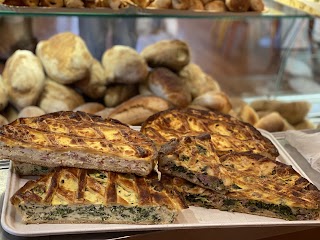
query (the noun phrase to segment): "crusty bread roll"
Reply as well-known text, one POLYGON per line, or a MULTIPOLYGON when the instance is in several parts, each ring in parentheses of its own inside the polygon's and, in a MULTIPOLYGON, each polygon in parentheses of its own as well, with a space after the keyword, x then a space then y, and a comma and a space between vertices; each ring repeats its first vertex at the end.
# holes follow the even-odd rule
POLYGON ((23 0, 23 3, 27 6, 33 7, 37 7, 39 3, 39 0, 23 0))
POLYGON ((86 77, 81 80, 76 82, 75 85, 78 88, 87 96, 93 99, 96 99, 101 98, 105 95, 107 87, 107 81, 105 75, 104 69, 100 62, 95 59, 93 59, 92 64, 89 69, 89 73, 86 77))
POLYGON ((273 112, 269 114, 259 119, 259 120, 254 126, 257 128, 263 129, 267 131, 272 132, 284 131, 294 129, 294 127, 287 122, 278 112, 273 112))
POLYGON ((125 46, 117 45, 109 49, 103 54, 102 61, 103 66, 105 70, 105 76, 108 83, 117 83, 132 84, 140 82, 146 79, 148 73, 148 69, 147 65, 145 61, 133 48, 125 46))
POLYGON ((80 8, 84 7, 84 3, 83 0, 64 0, 65 4, 66 7, 71 8, 80 8))
POLYGON ((147 6, 151 8, 162 9, 170 9, 172 5, 172 0, 155 0, 151 2, 151 3, 147 6))
POLYGON ((232 106, 232 110, 235 112, 238 117, 243 107, 247 105, 247 103, 240 97, 230 97, 229 99, 232 106))
POLYGON ((2 126, 9 123, 7 119, 2 115, 0 115, 0 126, 2 126))
POLYGON ((250 0, 250 9, 254 11, 261 12, 264 10, 264 4, 263 0, 250 0))
POLYGON ((166 110, 170 108, 170 103, 163 99, 155 96, 142 96, 138 95, 138 96, 132 98, 116 107, 110 114, 109 117, 114 118, 124 123, 131 125, 139 125, 143 122, 150 116, 160 111, 166 110))
POLYGON ((170 102, 174 105, 178 107, 184 107, 188 106, 191 102, 191 94, 185 84, 183 79, 173 72, 166 68, 156 68, 152 71, 151 71, 148 77, 148 84, 149 88, 153 94, 166 100, 170 102))
POLYGON ((40 6, 49 7, 53 7, 51 8, 57 7, 55 8, 63 7, 64 5, 64 0, 40 0, 40 6))
POLYGON ((241 120, 248 123, 252 125, 254 125, 259 121, 259 117, 255 110, 249 105, 247 104, 240 109, 239 116, 240 120, 241 120))
POLYGON ((181 10, 185 10, 189 8, 190 4, 190 0, 172 0, 172 5, 173 9, 181 10))
POLYGON ((189 9, 192 10, 204 10, 204 6, 201 0, 190 0, 189 5, 189 9))
POLYGON ((285 102, 274 100, 256 100, 251 103, 251 106, 257 111, 275 111, 277 112, 283 117, 291 124, 296 124, 304 120, 309 111, 311 107, 310 103, 306 101, 285 102))
POLYGON ((225 0, 225 3, 229 11, 236 12, 245 12, 249 10, 250 6, 250 0, 225 0))
POLYGON ((139 90, 138 89, 138 85, 136 84, 116 84, 114 85, 109 85, 104 98, 104 102, 107 107, 114 107, 118 105, 136 95, 138 95, 139 90))
POLYGON ((55 112, 60 111, 71 111, 77 107, 83 104, 84 104, 84 100, 82 96, 74 90, 71 88, 58 83, 52 80, 48 79, 45 81, 45 85, 44 90, 40 97, 39 103, 39 107, 45 111, 47 113, 55 112))
POLYGON ((209 91, 199 96, 192 101, 192 104, 196 105, 200 105, 209 109, 212 110, 218 111, 226 114, 227 113, 232 109, 232 106, 227 95, 224 93, 223 92, 209 91))
POLYGON ((65 32, 63 33, 57 34, 45 41, 41 41, 37 44, 36 53, 41 60, 47 74, 51 79, 59 83, 64 84, 68 84, 73 83, 84 78, 89 72, 90 67, 92 63, 93 59, 84 41, 78 36, 70 32, 65 32))
POLYGON ((105 107, 103 104, 96 102, 87 102, 79 106, 72 110, 76 112, 76 111, 87 112, 85 113, 95 114, 95 113, 100 111, 106 108, 105 107))
POLYGON ((227 10, 227 9, 226 5, 224 1, 216 0, 209 2, 205 5, 205 10, 212 12, 226 12, 227 10))
POLYGON ((44 114, 45 114, 44 110, 43 110, 40 108, 36 106, 28 106, 24 108, 19 112, 18 117, 18 118, 35 117, 40 116, 44 114))
POLYGON ((195 98, 203 94, 208 91, 220 91, 220 87, 217 81, 202 71, 202 70, 198 65, 191 63, 186 66, 179 72, 179 76, 185 79, 185 81, 186 85, 191 93, 193 98, 195 98))
POLYGON ((94 113, 96 115, 100 116, 104 118, 108 118, 110 114, 114 109, 115 108, 105 108, 99 111, 94 113))
POLYGON ((4 83, 1 74, 0 76, 0 111, 1 111, 7 106, 9 98, 8 96, 8 92, 7 87, 4 83))
POLYGON ((315 129, 316 127, 317 126, 308 119, 304 119, 303 121, 298 123, 294 125, 294 128, 297 130, 311 129, 315 129))
POLYGON ((3 81, 8 91, 9 100, 11 104, 19 110, 27 106, 36 104, 37 101, 44 87, 45 75, 43 68, 39 59, 31 51, 25 50, 17 50, 7 61, 4 68, 3 73, 3 81))
POLYGON ((174 71, 179 71, 190 62, 190 52, 188 46, 185 42, 178 40, 162 40, 148 46, 143 49, 140 56, 144 57, 150 67, 165 67, 170 69, 174 71))

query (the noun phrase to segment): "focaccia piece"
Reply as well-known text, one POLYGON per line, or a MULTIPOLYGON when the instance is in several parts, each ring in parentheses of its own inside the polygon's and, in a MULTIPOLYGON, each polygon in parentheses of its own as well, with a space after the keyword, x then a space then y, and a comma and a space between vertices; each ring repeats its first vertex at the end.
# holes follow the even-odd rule
POLYGON ((48 174, 35 181, 32 180, 28 182, 13 195, 10 200, 22 217, 23 223, 104 223, 135 224, 161 224, 172 223, 175 219, 179 211, 187 207, 174 190, 170 190, 158 180, 156 174, 150 174, 147 178, 135 176, 134 174, 123 174, 104 171, 73 168, 56 168, 54 172, 48 174))
POLYGON ((186 136, 194 136, 203 133, 209 133, 215 136, 212 139, 216 143, 215 147, 222 153, 232 151, 251 151, 264 155, 274 160, 279 154, 277 149, 269 139, 265 137, 255 128, 250 124, 240 121, 235 118, 228 115, 217 112, 187 108, 184 109, 171 109, 157 113, 147 119, 142 125, 141 132, 154 141, 158 148, 171 139, 186 136), (242 146, 239 150, 239 145, 242 145, 242 142, 247 142, 242 146))
POLYGON ((157 156, 157 152, 153 142, 139 132, 132 129, 128 126, 114 119, 104 119, 98 116, 92 115, 82 112, 73 112, 68 111, 53 113, 31 118, 20 118, 10 124, 0 128, 0 157, 18 162, 22 162, 49 167, 53 167, 64 166, 104 170, 128 173, 134 173, 140 175, 148 175, 153 168, 154 161, 157 156))
POLYGON ((219 175, 228 191, 227 192, 213 191, 194 184, 181 178, 176 177, 172 178, 168 176, 162 175, 162 180, 167 186, 171 186, 183 195, 185 200, 189 206, 198 206, 208 208, 215 208, 226 211, 238 212, 270 217, 280 218, 288 220, 306 220, 319 219, 319 214, 320 192, 314 185, 300 175, 290 166, 277 161, 273 161, 261 155, 246 153, 231 153, 220 158, 221 164, 219 175))

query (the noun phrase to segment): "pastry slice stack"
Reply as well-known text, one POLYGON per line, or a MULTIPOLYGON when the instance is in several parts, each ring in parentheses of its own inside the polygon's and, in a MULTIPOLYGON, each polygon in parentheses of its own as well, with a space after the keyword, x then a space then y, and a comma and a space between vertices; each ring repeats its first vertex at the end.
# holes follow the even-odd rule
POLYGON ((189 205, 200 206, 210 208, 216 208, 222 210, 233 211, 278 218, 289 220, 304 220, 319 219, 320 191, 313 185, 301 176, 290 166, 270 159, 264 156, 250 152, 244 153, 230 153, 223 156, 219 157, 214 148, 213 139, 208 133, 202 135, 190 137, 188 136, 172 140, 168 143, 162 146, 159 152, 159 170, 163 173, 175 177, 171 179, 167 177, 163 178, 167 185, 171 186, 182 194, 189 205))
POLYGON ((26 223, 120 223, 143 224, 158 224, 171 223, 176 219, 178 212, 186 206, 175 192, 166 188, 152 173, 157 153, 156 148, 152 141, 139 132, 114 119, 106 119, 81 112, 57 112, 33 118, 23 118, 0 128, 0 156, 19 164, 32 164, 38 168, 52 168, 47 174, 35 181, 29 181, 11 197, 11 202, 22 215, 22 220, 26 223))

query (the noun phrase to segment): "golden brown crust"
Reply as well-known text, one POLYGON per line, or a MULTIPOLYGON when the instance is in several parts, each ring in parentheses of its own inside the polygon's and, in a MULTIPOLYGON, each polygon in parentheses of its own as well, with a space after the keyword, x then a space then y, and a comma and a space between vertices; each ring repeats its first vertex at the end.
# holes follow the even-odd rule
MULTIPOLYGON (((141 132, 154 141, 157 146, 159 147, 171 139, 183 136, 194 136, 203 133, 209 133, 213 136, 218 139, 217 144, 225 138, 225 142, 229 142, 232 144, 226 150, 227 151, 231 150, 236 151, 241 142, 247 143, 247 151, 253 150, 261 154, 269 157, 275 159, 279 154, 276 148, 269 139, 261 135, 261 133, 251 125, 243 122, 233 117, 217 112, 187 108, 185 109, 171 109, 157 113, 147 119, 142 125, 141 132), (233 138, 236 144, 234 145, 231 143, 233 138)), ((219 151, 224 149, 220 148, 219 151)))
MULTIPOLYGON (((153 212, 164 206, 167 210, 175 212, 187 207, 184 202, 173 190, 168 188, 160 182, 154 173, 145 178, 136 176, 132 174, 120 174, 112 172, 71 168, 57 168, 55 171, 35 181, 29 181, 12 196, 10 200, 13 205, 23 214, 21 210, 21 205, 28 206, 28 205, 43 206, 48 208, 52 207, 51 212, 60 206, 70 207, 74 206, 78 207, 87 206, 102 206, 106 207, 119 206, 126 208, 139 208, 150 207, 153 212)), ((60 221, 67 222, 71 220, 70 215, 73 212, 69 211, 60 221)), ((38 219, 39 223, 44 222, 56 221, 59 219, 52 219, 38 219)), ((33 216, 28 216, 23 219, 27 222, 34 221, 33 216)), ((108 222, 108 218, 101 221, 108 222)), ((114 214, 120 214, 115 212, 114 214)))
POLYGON ((154 146, 151 141, 139 132, 133 130, 128 126, 114 119, 104 119, 98 116, 92 115, 82 112, 57 112, 38 117, 30 118, 21 118, 8 125, 4 126, 0 129, 0 143, 2 149, 1 156, 7 158, 17 161, 32 163, 50 167, 59 166, 74 166, 86 168, 101 169, 124 172, 134 168, 138 175, 146 175, 150 173, 157 154, 154 146), (28 151, 30 154, 25 156, 28 151))
POLYGON ((210 195, 208 201, 204 201, 202 206, 218 208, 224 210, 246 212, 250 213, 250 208, 254 214, 268 216, 279 217, 287 219, 315 219, 319 217, 320 191, 311 183, 300 175, 290 166, 283 163, 271 160, 264 156, 250 152, 240 153, 231 153, 218 157, 212 145, 208 134, 194 137, 185 137, 178 139, 173 139, 169 143, 162 146, 159 152, 159 169, 162 173, 181 178, 197 185, 199 187, 190 187, 191 185, 187 183, 181 183, 179 192, 186 194, 193 194, 195 199, 201 199, 201 195, 210 195), (204 193, 210 190, 216 193, 204 193), (215 201, 210 202, 211 196, 215 201))

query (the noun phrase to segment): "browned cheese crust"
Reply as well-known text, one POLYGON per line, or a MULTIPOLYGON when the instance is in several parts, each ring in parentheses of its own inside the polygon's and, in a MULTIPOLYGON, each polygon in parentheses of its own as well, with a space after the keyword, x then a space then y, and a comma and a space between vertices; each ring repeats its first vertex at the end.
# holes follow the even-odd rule
POLYGON ((139 175, 146 175, 150 173, 157 155, 156 149, 153 143, 141 133, 132 129, 128 126, 114 119, 104 119, 98 116, 91 115, 83 112, 57 112, 38 117, 18 119, 10 124, 0 128, 0 157, 10 159, 17 162, 24 162, 49 167, 65 166, 106 170, 120 172, 128 172, 135 173, 139 175))
POLYGON ((219 155, 222 155, 231 152, 241 152, 252 151, 266 156, 274 160, 279 154, 277 149, 269 139, 265 137, 255 128, 251 125, 238 120, 235 118, 228 115, 212 111, 208 111, 188 108, 184 109, 171 109, 155 114, 147 119, 143 124, 141 128, 141 132, 154 141, 158 148, 171 139, 183 136, 194 136, 203 133, 210 133, 216 149, 219 155))
POLYGON ((105 171, 70 168, 56 168, 54 172, 48 174, 35 181, 29 181, 10 198, 11 202, 22 216, 24 223, 123 223, 148 224, 169 223, 174 221, 179 210, 187 207, 184 202, 174 190, 168 188, 160 182, 155 174, 152 174, 147 177, 138 177, 132 174, 123 174, 105 171))

